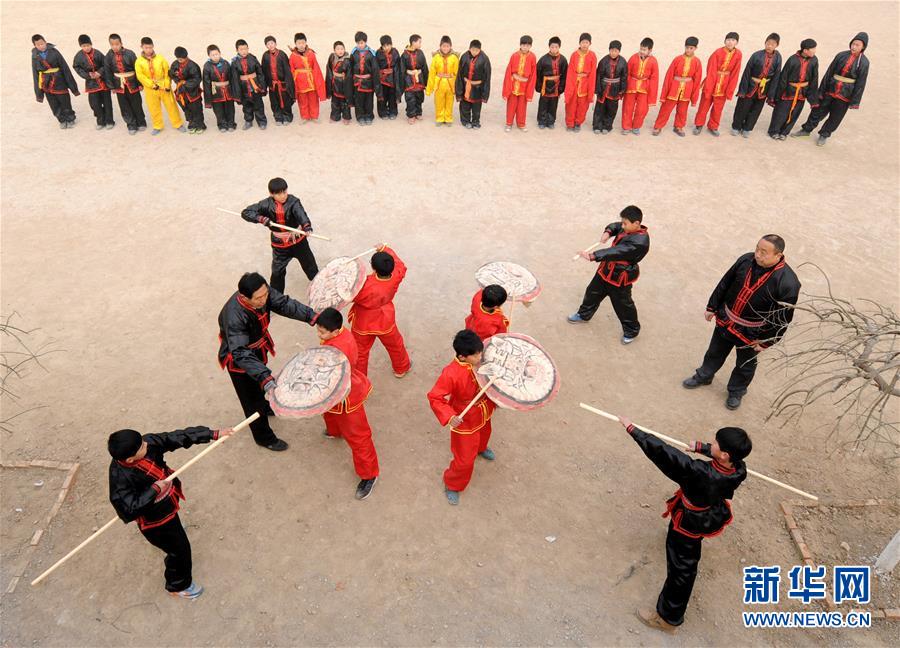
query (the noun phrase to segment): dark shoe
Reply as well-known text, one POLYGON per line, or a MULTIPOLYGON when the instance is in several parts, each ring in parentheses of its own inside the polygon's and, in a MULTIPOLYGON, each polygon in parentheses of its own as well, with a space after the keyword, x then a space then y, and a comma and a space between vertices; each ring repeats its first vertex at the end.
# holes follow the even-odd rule
POLYGON ((577 125, 574 127, 574 131, 576 132, 580 132, 581 128, 581 125, 577 125))
POLYGON ((824 146, 827 142, 827 138, 824 137, 820 135, 817 139, 816 144, 818 146, 824 146))
POLYGON ((621 343, 624 345, 628 345, 634 342, 635 341, 637 336, 632 336, 624 335, 624 333, 621 339, 621 343))
POLYGON ((801 128, 800 130, 795 132, 791 133, 791 137, 796 137, 794 138, 803 137, 807 137, 811 136, 811 131, 807 131, 801 128))
POLYGON ((652 133, 653 136, 659 136, 661 132, 661 129, 655 128, 653 128, 652 133))
POLYGON ((685 131, 682 129, 675 128, 674 131, 679 137, 685 137, 686 135, 685 131))
POLYGON ((709 133, 715 137, 719 137, 720 135, 719 131, 714 129, 710 129, 708 128, 709 133))
POLYGON ((742 130, 740 133, 743 138, 749 138, 750 136, 750 131, 742 130))
POLYGON ((360 500, 364 500, 370 495, 377 480, 377 475, 375 478, 360 481, 357 487, 355 495, 356 499, 360 500))
POLYGON ((138 130, 136 129, 128 129, 128 134, 132 136, 137 134, 138 130))
POLYGON ((567 317, 567 322, 574 324, 587 323, 588 320, 583 319, 577 312, 567 317))
POLYGON ((738 136, 741 132, 740 130, 732 128, 729 133, 733 136, 738 136))
POLYGON ((490 461, 494 461, 496 458, 496 456, 492 449, 487 448, 482 452, 478 455, 486 460, 490 461))
POLYGON ((114 128, 116 124, 112 123, 108 123, 110 124, 106 124, 105 127, 108 130, 110 130, 114 128))
POLYGON ((725 401, 725 405, 727 409, 731 410, 735 410, 739 408, 741 404, 742 396, 730 394, 725 401))
POLYGON ((267 127, 267 123, 259 123, 258 126, 260 130, 265 130, 267 127))
POLYGON ((538 128, 540 129, 544 129, 547 127, 543 124, 538 124, 538 128))
POLYGON ((224 133, 228 131, 228 129, 224 127, 220 127, 218 128, 219 132, 223 132, 224 133))
POLYGON ((711 384, 712 380, 711 379, 706 381, 699 379, 696 373, 690 377, 686 379, 682 382, 683 387, 687 389, 695 389, 701 386, 705 386, 711 384))
POLYGON ((247 130, 253 127, 253 122, 247 121, 245 121, 243 125, 242 130, 247 130))
POLYGON ((692 130, 694 136, 699 135, 702 131, 702 126, 694 126, 693 131, 692 130))
POLYGON ((147 128, 147 126, 145 125, 138 127, 138 131, 145 131, 147 128))
POLYGON ((601 129, 593 129, 593 133, 598 135, 602 133, 601 129))
POLYGON ((323 432, 323 436, 327 439, 336 439, 341 438, 341 437, 330 434, 327 429, 323 432))
POLYGON ((640 128, 635 128, 630 132, 635 135, 640 135, 640 128))
POLYGON ((274 442, 266 446, 265 446, 268 450, 279 452, 287 450, 289 446, 288 443, 281 439, 277 439, 274 442))
POLYGON ((479 123, 473 123, 473 128, 476 129, 480 129, 481 127, 480 121, 479 123))
POLYGON ((60 122, 59 125, 60 129, 67 129, 68 127, 68 122, 60 122))
POLYGON ((551 130, 555 128, 555 124, 549 124, 545 127, 551 130))
POLYGON ((450 490, 445 487, 445 495, 449 503, 454 506, 459 504, 460 499, 459 492, 450 490))

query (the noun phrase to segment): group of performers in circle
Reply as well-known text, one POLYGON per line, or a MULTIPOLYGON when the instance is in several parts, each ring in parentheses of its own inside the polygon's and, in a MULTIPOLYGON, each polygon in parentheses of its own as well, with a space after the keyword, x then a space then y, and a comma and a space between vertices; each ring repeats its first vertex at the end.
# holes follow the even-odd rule
MULTIPOLYGON (((155 135, 164 130, 163 106, 173 128, 198 135, 206 130, 204 107, 213 109, 219 132, 236 131, 235 104, 242 106, 243 129, 266 128, 268 123, 263 97, 268 94, 275 123, 286 126, 294 120, 292 105, 298 103, 301 123, 319 120, 319 102, 331 100, 330 121, 351 124, 351 107, 360 126, 373 124, 375 105, 380 119, 397 119, 399 102, 406 102, 406 119, 411 125, 421 120, 425 95, 434 95, 435 123, 439 126, 453 125, 453 103, 459 102, 459 119, 466 129, 480 129, 482 107, 491 97, 491 61, 476 38, 461 55, 454 51, 450 36, 443 35, 429 65, 420 35, 413 34, 401 52, 388 34, 381 37, 377 51, 368 45, 368 36, 360 31, 354 35, 355 46, 348 52, 342 41, 336 41, 323 71, 304 33, 296 33, 289 53, 280 49, 274 36, 266 36, 261 60, 251 53, 247 41, 238 38, 230 64, 216 44, 208 44, 202 69, 183 46, 175 47, 172 65, 157 51, 151 37, 142 37, 140 56, 125 47, 119 34, 109 34, 110 49, 105 55, 94 49, 90 36, 82 33, 72 67, 83 80, 98 130, 115 128, 111 97, 117 96, 121 115, 132 135, 147 128, 141 100, 143 90, 155 135)), ((554 129, 559 99, 565 97, 565 130, 579 132, 593 102, 592 132, 609 134, 622 101, 621 134, 639 135, 650 107, 661 105, 651 133, 659 136, 674 110, 674 133, 684 137, 689 105, 698 106, 693 125, 694 136, 706 130, 718 138, 725 103, 738 94, 730 134, 749 137, 766 103, 774 107, 767 133, 775 140, 785 140, 808 101, 812 110, 795 137, 809 136, 823 119, 816 143, 823 146, 841 123, 848 109, 859 108, 868 76, 867 34, 862 31, 851 39, 848 50, 838 53, 820 79, 815 39, 805 38, 782 65, 779 34, 768 34, 763 48, 753 53, 741 72, 742 55, 737 32, 729 32, 709 57, 704 78, 697 37, 686 37, 683 53, 673 59, 661 80, 652 38, 641 39, 639 51, 625 61, 620 40, 610 41, 607 54, 598 61, 589 32, 580 35, 578 48, 567 58, 560 53, 561 38, 549 38, 547 52, 539 59, 531 51, 533 38, 525 34, 510 58, 503 77, 502 97, 506 104, 505 130, 527 130, 527 106, 538 93, 537 128, 554 129)), ((61 128, 68 129, 76 124, 69 94, 81 94, 63 55, 39 34, 32 36, 32 72, 37 102, 46 99, 61 128)))

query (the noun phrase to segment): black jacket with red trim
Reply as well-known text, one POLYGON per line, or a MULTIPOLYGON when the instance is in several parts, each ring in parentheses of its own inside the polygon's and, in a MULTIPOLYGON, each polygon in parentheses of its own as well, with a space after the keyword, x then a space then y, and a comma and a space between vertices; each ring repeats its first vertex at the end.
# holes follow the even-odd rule
POLYGON ((105 57, 99 50, 93 49, 88 54, 81 50, 74 56, 72 68, 79 76, 85 80, 85 92, 89 94, 110 89, 107 83, 107 76, 105 68, 105 57), (100 75, 97 79, 90 76, 91 71, 100 75))
POLYGON ((174 94, 179 103, 183 106, 187 103, 193 103, 202 100, 202 73, 198 64, 192 60, 187 59, 182 63, 176 59, 170 66, 168 75, 175 83, 174 94))
POLYGON ((134 73, 137 56, 132 50, 123 48, 117 53, 110 49, 104 57, 104 70, 107 84, 112 91, 119 93, 123 88, 123 83, 129 94, 135 94, 141 91, 142 87, 135 75, 121 79, 115 76, 116 73, 134 73), (119 65, 121 61, 121 70, 119 65))
MULTIPOLYGON (((729 500, 733 497, 735 491, 747 476, 746 465, 738 460, 733 467, 727 468, 717 462, 691 458, 681 451, 631 424, 628 431, 647 457, 669 478, 679 484, 679 490, 668 500, 667 509, 663 517, 671 516, 674 529, 682 534, 693 538, 712 537, 720 534, 733 519, 729 500)), ((708 445, 701 451, 708 456, 708 445)))
POLYGON ((199 426, 164 433, 143 435, 143 439, 147 444, 147 454, 141 461, 130 464, 112 459, 109 470, 109 492, 110 501, 119 517, 126 523, 137 520, 142 529, 161 525, 173 517, 179 508, 178 500, 183 498, 180 479, 176 478, 168 495, 159 501, 155 501, 160 492, 152 485, 157 481, 166 477, 174 471, 165 464, 164 454, 180 448, 188 448, 195 444, 209 443, 216 435, 210 428, 199 426))
POLYGON ((224 305, 218 317, 220 345, 218 355, 220 366, 234 373, 244 373, 262 385, 272 380, 271 372, 266 365, 269 353, 274 354, 274 344, 268 330, 270 311, 285 317, 312 324, 315 313, 311 308, 283 294, 269 286, 269 296, 267 304, 260 310, 253 309, 239 293, 235 292, 224 305))
POLYGON ((799 100, 808 100, 813 108, 819 104, 818 78, 818 58, 814 56, 804 60, 799 51, 787 58, 778 79, 775 95, 768 101, 783 100, 791 101, 795 95, 795 87, 791 83, 807 83, 808 85, 801 87, 796 95, 799 100), (805 74, 801 75, 805 61, 806 69, 805 74))
MULTIPOLYGON (((264 218, 290 227, 308 232, 313 231, 310 219, 301 202, 296 196, 289 194, 286 200, 281 207, 281 213, 279 217, 279 206, 271 196, 257 203, 247 206, 241 213, 241 217, 245 220, 252 223, 262 223, 264 218)), ((285 240, 292 240, 296 244, 299 240, 290 239, 286 236, 289 232, 279 228, 269 227, 272 231, 270 239, 273 247, 284 247, 285 240)))
POLYGON ((777 49, 773 52, 768 69, 765 70, 765 76, 763 76, 767 54, 764 49, 755 52, 750 56, 744 69, 737 91, 738 97, 758 96, 759 84, 752 79, 755 78, 766 81, 762 94, 764 98, 770 101, 774 101, 777 82, 780 75, 782 60, 781 54, 777 49))
POLYGON ((642 226, 637 232, 629 234, 623 231, 621 222, 612 222, 605 228, 605 232, 609 233, 613 240, 611 247, 595 251, 591 255, 591 259, 600 263, 597 272, 604 280, 613 285, 620 287, 630 285, 636 282, 640 274, 639 263, 649 251, 650 241, 648 229, 642 226))
POLYGON ((820 98, 829 95, 851 104, 850 108, 855 109, 859 107, 866 85, 869 68, 869 61, 863 52, 855 57, 849 49, 836 55, 822 77, 819 93, 820 98), (836 79, 835 74, 855 81, 851 83, 845 82, 836 79))
POLYGON ((32 49, 32 72, 35 96, 38 101, 43 102, 45 94, 63 94, 70 92, 77 97, 80 93, 76 81, 68 65, 62 55, 53 44, 48 43, 45 57, 41 57, 41 53, 36 47, 32 49), (58 71, 47 73, 47 69, 58 69, 58 71))
POLYGON ((257 96, 265 96, 267 92, 266 82, 262 66, 252 53, 243 58, 239 55, 234 56, 231 61, 231 90, 237 102, 252 101, 257 96), (241 80, 241 76, 252 75, 248 80, 241 80))
POLYGON ((746 344, 758 342, 765 348, 780 341, 793 318, 794 309, 780 304, 797 304, 801 284, 797 276, 784 259, 773 268, 765 269, 755 263, 754 253, 750 252, 740 256, 722 278, 710 296, 706 311, 715 313, 717 325, 723 327, 746 344), (755 324, 747 327, 734 318, 755 324))
MULTIPOLYGON (((401 56, 399 50, 392 48, 390 52, 386 53, 382 47, 376 53, 376 62, 379 76, 379 80, 382 86, 391 87, 395 89, 400 88, 401 83, 400 76, 400 60, 401 56)), ((395 102, 399 103, 402 98, 402 91, 395 92, 395 102)))

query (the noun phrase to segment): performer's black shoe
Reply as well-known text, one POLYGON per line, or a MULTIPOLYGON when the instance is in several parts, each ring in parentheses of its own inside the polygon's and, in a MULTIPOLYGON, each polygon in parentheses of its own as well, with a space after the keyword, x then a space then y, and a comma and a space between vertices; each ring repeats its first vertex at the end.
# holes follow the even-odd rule
POLYGON ((711 384, 712 380, 704 381, 698 378, 696 374, 686 379, 682 382, 683 387, 687 389, 694 389, 703 386, 711 384))
POLYGON ((725 401, 725 405, 727 409, 731 410, 735 410, 739 408, 742 400, 742 396, 730 394, 725 401))
POLYGON ((274 442, 264 447, 270 450, 278 452, 287 450, 289 447, 288 443, 281 439, 276 439, 274 442))
POLYGON ((790 136, 795 138, 800 137, 807 137, 811 136, 811 131, 807 131, 801 128, 801 129, 795 132, 791 133, 791 135, 790 136))
POLYGON ((355 497, 359 500, 365 500, 371 493, 377 480, 377 475, 375 478, 360 481, 357 487, 355 497))

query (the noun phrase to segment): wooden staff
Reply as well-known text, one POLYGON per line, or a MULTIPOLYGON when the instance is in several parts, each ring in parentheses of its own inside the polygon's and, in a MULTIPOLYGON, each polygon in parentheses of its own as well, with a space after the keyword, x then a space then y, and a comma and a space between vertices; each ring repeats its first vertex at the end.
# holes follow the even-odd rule
POLYGON ((359 254, 353 257, 344 260, 343 262, 351 262, 356 260, 364 256, 377 252, 377 248, 370 248, 359 254))
MULTIPOLYGON (((32 587, 38 584, 82 549, 115 524, 120 518, 115 516, 95 532, 31 582, 32 587)), ((230 436, 223 436, 212 443, 205 449, 164 479, 170 482, 204 456, 225 442, 230 436)), ((241 422, 233 428, 235 434, 260 417, 259 412, 254 412, 251 416, 241 422)))
MULTIPOLYGON (((303 231, 303 230, 280 224, 270 220, 269 225, 275 227, 302 235, 308 237, 327 241, 331 241, 331 238, 326 236, 320 235, 310 232, 303 231)), ((230 214, 240 216, 240 213, 220 208, 215 208, 219 211, 230 214)))
MULTIPOLYGON (((602 243, 601 241, 597 241, 581 252, 585 253, 590 252, 590 251, 598 246, 602 243)), ((580 253, 573 256, 571 260, 576 260, 581 257, 581 253, 580 253)))
MULTIPOLYGON (((815 501, 819 501, 818 497, 777 480, 757 472, 753 470, 747 469, 747 473, 770 483, 815 501)), ((635 426, 648 433, 679 447, 688 448, 688 445, 676 439, 641 426, 635 424, 635 426)), ((609 413, 595 408, 584 403, 580 403, 580 407, 586 410, 614 421, 619 421, 618 417, 609 413)))
POLYGON ((487 383, 481 389, 471 401, 457 417, 462 420, 468 412, 481 398, 485 393, 492 385, 496 378, 492 376, 487 383))

